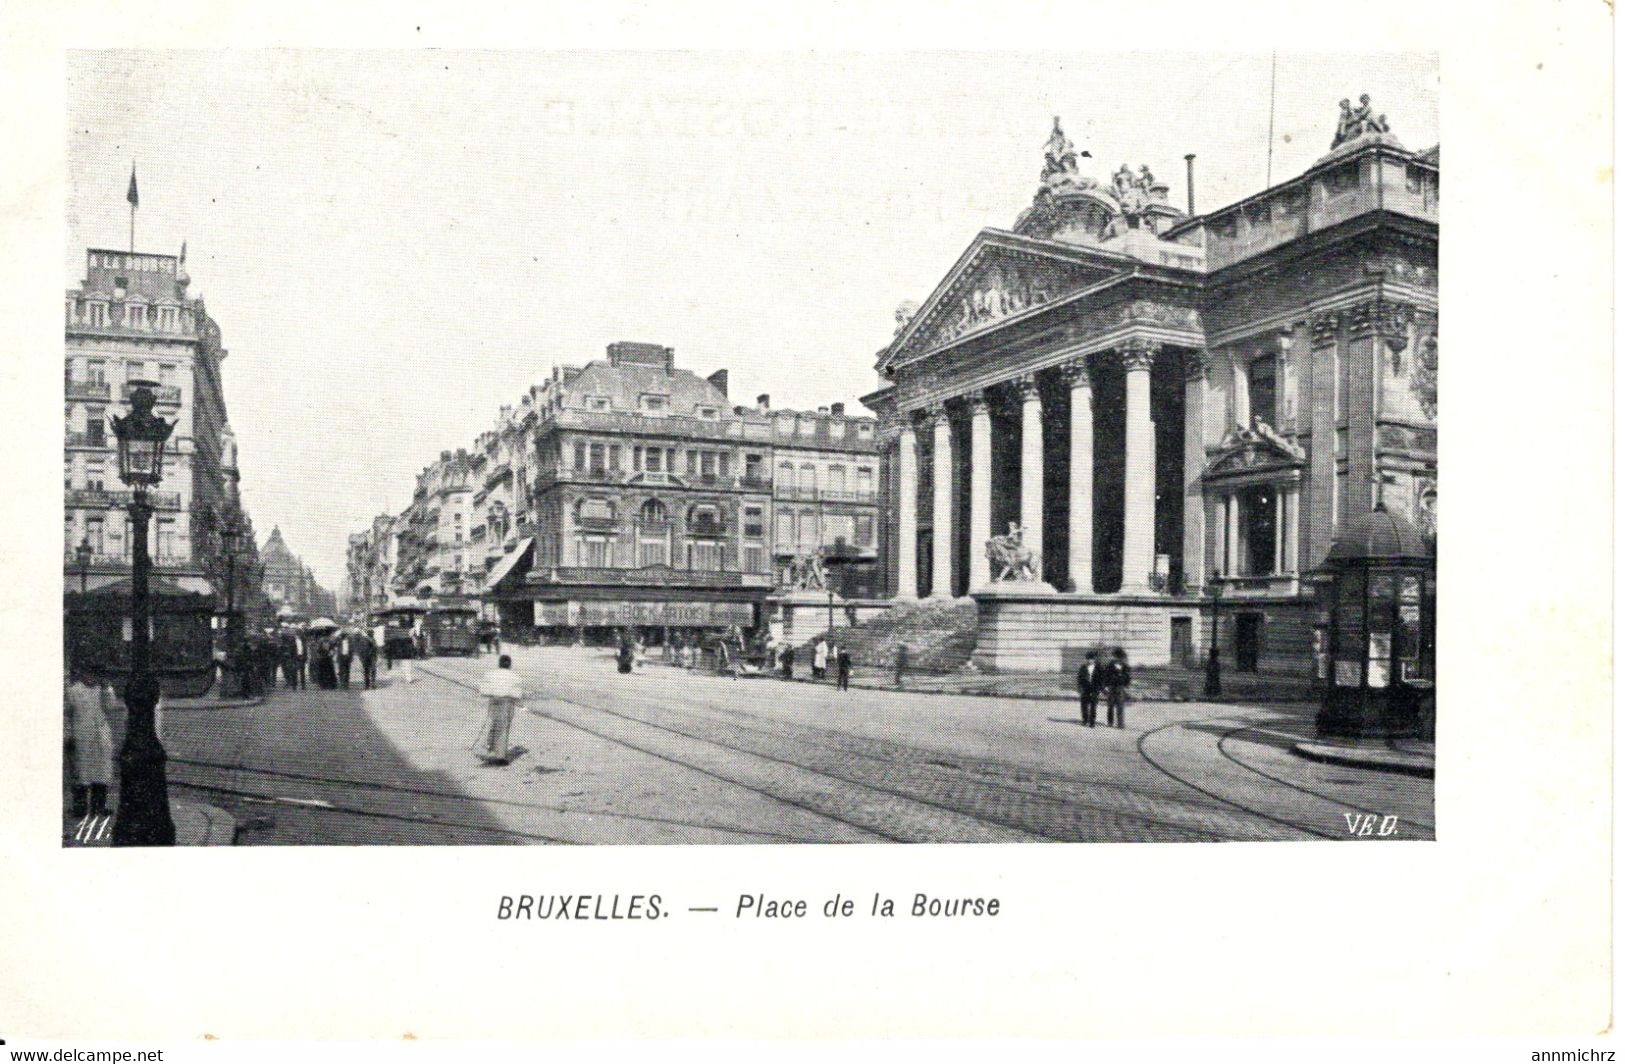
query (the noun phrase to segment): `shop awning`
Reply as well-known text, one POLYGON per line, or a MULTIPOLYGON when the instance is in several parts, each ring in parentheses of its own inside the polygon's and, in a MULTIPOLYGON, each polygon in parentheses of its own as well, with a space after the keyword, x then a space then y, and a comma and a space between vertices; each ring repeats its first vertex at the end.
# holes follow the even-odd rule
POLYGON ((528 555, 532 547, 534 537, 526 537, 519 540, 513 549, 495 564, 488 573, 485 584, 485 590, 489 592, 497 589, 502 580, 511 574, 520 561, 528 555))

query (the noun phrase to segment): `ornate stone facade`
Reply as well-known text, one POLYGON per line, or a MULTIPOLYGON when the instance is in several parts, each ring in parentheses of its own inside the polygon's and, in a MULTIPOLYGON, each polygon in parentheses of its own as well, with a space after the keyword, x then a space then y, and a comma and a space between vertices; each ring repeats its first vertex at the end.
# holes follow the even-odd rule
POLYGON ((1168 660, 1172 647, 1201 637, 1182 621, 1212 581, 1262 628, 1227 628, 1230 643, 1276 633, 1236 652, 1303 665, 1314 612, 1309 581, 1342 519, 1373 505, 1380 484, 1422 485, 1435 476, 1431 423, 1436 411, 1436 155, 1405 151, 1364 101, 1340 119, 1337 151, 1302 174, 1235 205, 1191 219, 1166 202, 1166 188, 1145 168, 1118 167, 1108 182, 1096 181, 1056 120, 1033 205, 1009 231, 985 230, 879 355, 884 387, 864 401, 914 431, 892 437, 912 448, 887 503, 897 540, 886 549, 898 598, 956 596, 989 588, 984 549, 1007 524, 1021 527, 1046 582, 1064 593, 1042 611, 1046 617, 1095 617, 1105 601, 1133 600, 1140 625, 1158 609, 1174 630, 1143 650, 1142 660, 1168 660))

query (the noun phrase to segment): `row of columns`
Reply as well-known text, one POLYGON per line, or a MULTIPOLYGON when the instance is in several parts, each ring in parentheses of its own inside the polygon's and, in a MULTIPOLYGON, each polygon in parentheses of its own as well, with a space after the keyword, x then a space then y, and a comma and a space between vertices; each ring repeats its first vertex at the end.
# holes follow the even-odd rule
MULTIPOLYGON (((1122 591, 1128 593, 1148 591, 1154 564, 1155 496, 1155 446, 1151 407, 1151 369, 1160 345, 1137 340, 1116 350, 1126 373, 1125 494, 1122 591)), ((1090 366, 1079 357, 1061 367, 1071 391, 1070 458, 1067 573, 1074 590, 1093 592, 1094 401, 1090 366)), ((984 590, 993 580, 983 543, 991 536, 991 422, 986 391, 978 390, 965 396, 970 412, 970 536, 968 544, 971 591, 984 590)), ((953 570, 952 435, 945 406, 939 402, 923 412, 932 436, 933 487, 932 506, 933 539, 931 597, 949 597, 953 570)), ((1042 549, 1044 512, 1043 481, 1042 402, 1036 380, 1029 375, 1015 380, 1021 404, 1021 519, 1026 543, 1038 553, 1042 549)), ((909 599, 917 594, 918 484, 917 435, 911 420, 905 418, 899 435, 898 598, 909 599)))

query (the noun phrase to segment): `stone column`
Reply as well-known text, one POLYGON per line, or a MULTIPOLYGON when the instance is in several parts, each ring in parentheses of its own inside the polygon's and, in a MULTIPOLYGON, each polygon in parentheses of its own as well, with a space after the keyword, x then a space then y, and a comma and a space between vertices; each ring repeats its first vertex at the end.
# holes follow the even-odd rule
POLYGON ((917 497, 918 493, 916 439, 912 421, 906 416, 897 440, 898 454, 898 546, 896 599, 902 601, 917 599, 917 497))
POLYGON ((1092 379, 1086 358, 1078 358, 1064 366, 1071 399, 1069 499, 1068 520, 1068 576, 1075 593, 1093 594, 1093 555, 1094 435, 1092 379))
POLYGON ((971 414, 969 532, 966 545, 969 575, 968 584, 971 591, 982 590, 990 584, 990 564, 986 555, 986 542, 991 534, 991 422, 986 394, 978 391, 968 397, 971 414))
POLYGON ((1023 542, 1042 559, 1044 538, 1044 501, 1043 497, 1044 465, 1042 417, 1042 404, 1036 379, 1025 375, 1016 382, 1022 406, 1020 519, 1023 529, 1023 542))
POLYGON ((1240 555, 1239 544, 1240 523, 1239 516, 1239 500, 1233 491, 1224 496, 1226 523, 1224 575, 1228 577, 1238 576, 1240 555))
POLYGON ((1273 574, 1280 575, 1286 571, 1285 558, 1285 489, 1278 488, 1275 493, 1275 531, 1274 554, 1272 565, 1273 574))
POLYGON ((1124 593, 1149 592, 1148 578, 1154 566, 1155 489, 1154 440, 1150 400, 1151 370, 1159 345, 1143 341, 1134 341, 1119 349, 1125 371, 1125 434, 1123 576, 1122 589, 1124 593))
POLYGON ((1300 571, 1299 550, 1299 500, 1300 486, 1295 482, 1286 490, 1285 505, 1284 560, 1285 558, 1284 573, 1295 574, 1300 571))
POLYGON ((1310 322, 1311 353, 1309 370, 1311 405, 1306 413, 1311 431, 1308 478, 1308 520, 1309 554, 1315 563, 1325 557, 1334 536, 1337 515, 1336 426, 1338 379, 1340 373, 1338 343, 1340 316, 1337 311, 1314 316, 1310 322))
POLYGON ((953 538, 951 430, 945 409, 938 405, 928 410, 927 419, 933 428, 933 543, 930 594, 932 598, 947 598, 952 596, 952 542, 953 538))
POLYGON ((1202 352, 1189 352, 1185 358, 1185 390, 1183 479, 1185 487, 1182 555, 1185 586, 1192 595, 1200 593, 1208 578, 1207 509, 1202 478, 1207 462, 1208 386, 1207 382, 1208 360, 1202 352))

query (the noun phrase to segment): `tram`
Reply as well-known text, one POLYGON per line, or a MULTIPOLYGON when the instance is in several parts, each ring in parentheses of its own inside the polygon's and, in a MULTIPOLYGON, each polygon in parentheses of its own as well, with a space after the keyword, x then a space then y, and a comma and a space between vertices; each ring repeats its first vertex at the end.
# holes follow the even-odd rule
POLYGON ((470 606, 444 606, 428 608, 422 619, 422 629, 425 639, 427 655, 477 655, 479 649, 478 610, 470 606))
POLYGON ((419 622, 426 611, 426 607, 412 606, 398 606, 373 611, 372 615, 374 623, 383 627, 383 644, 379 649, 389 660, 399 660, 417 657, 417 646, 415 635, 419 628, 419 622))

